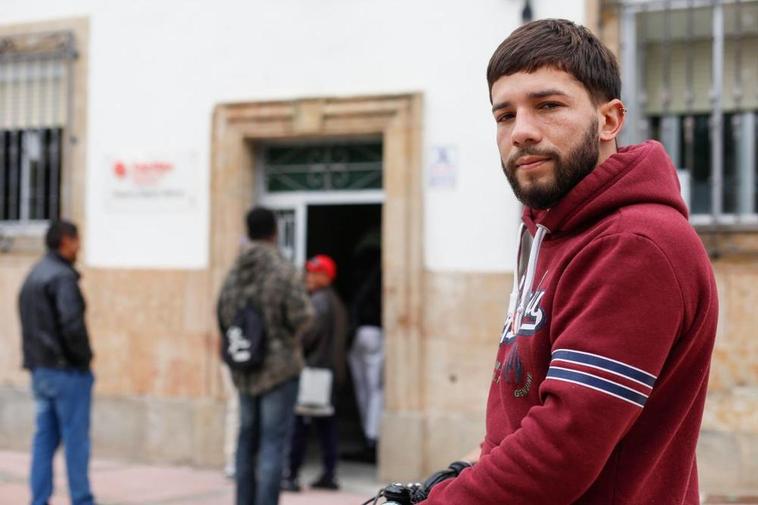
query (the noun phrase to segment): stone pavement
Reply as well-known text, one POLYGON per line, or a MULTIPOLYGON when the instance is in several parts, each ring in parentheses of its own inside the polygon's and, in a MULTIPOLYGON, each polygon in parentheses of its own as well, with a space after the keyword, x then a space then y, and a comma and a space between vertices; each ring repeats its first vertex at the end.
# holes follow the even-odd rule
POLYGON ((758 496, 731 496, 727 495, 725 496, 714 496, 708 497, 704 503, 706 505, 749 505, 758 504, 758 496))
MULTIPOLYGON (((234 487, 232 482, 224 477, 221 471, 186 467, 156 466, 97 459, 91 462, 91 480, 94 493, 99 505, 233 505, 234 487)), ((374 479, 375 467, 367 465, 340 463, 340 480, 343 488, 338 492, 307 490, 301 493, 282 493, 281 505, 359 505, 372 496, 381 485, 374 479)), ((27 478, 30 459, 27 453, 0 450, 0 505, 24 505, 29 503, 27 478)), ((69 505, 65 476, 65 466, 59 453, 56 459, 56 492, 50 505, 69 505)), ((308 466, 303 471, 302 482, 307 483, 315 479, 317 468, 308 466)))
MULTIPOLYGON (((100 505, 232 505, 234 497, 233 483, 222 475, 221 471, 186 467, 150 465, 95 459, 91 464, 91 478, 94 491, 100 505)), ((279 505, 360 505, 376 492, 381 485, 375 478, 375 466, 340 462, 340 479, 343 489, 338 492, 317 491, 307 490, 301 493, 283 493, 279 505)), ((0 505, 24 505, 29 503, 27 479, 30 458, 26 453, 10 451, 0 451, 0 505)), ((56 460, 56 493, 50 505, 68 505, 64 466, 60 454, 56 460)), ((734 496, 714 496, 705 498, 704 505, 758 505, 758 497, 734 496)), ((303 471, 302 482, 307 483, 314 479, 318 469, 314 466, 307 466, 303 471)))

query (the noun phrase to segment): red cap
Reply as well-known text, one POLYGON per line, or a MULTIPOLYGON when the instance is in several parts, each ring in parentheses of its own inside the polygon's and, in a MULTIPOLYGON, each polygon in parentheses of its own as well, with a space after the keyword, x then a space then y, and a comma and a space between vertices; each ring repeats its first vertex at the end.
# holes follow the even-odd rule
POLYGON ((332 281, 336 277, 337 271, 336 264, 332 258, 326 255, 320 254, 313 257, 307 261, 305 267, 308 272, 324 272, 332 281))

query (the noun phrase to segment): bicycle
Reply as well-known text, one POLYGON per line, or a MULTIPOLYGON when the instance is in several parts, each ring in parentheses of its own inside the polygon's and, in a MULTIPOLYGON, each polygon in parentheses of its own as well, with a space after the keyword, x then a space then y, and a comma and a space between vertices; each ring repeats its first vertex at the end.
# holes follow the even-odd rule
POLYGON ((379 500, 384 499, 383 505, 414 505, 426 499, 434 486, 445 480, 456 477, 465 469, 472 466, 469 462, 457 461, 450 464, 448 468, 434 473, 422 483, 417 482, 408 484, 396 483, 391 484, 379 490, 376 495, 360 505, 375 505, 380 503, 379 500))

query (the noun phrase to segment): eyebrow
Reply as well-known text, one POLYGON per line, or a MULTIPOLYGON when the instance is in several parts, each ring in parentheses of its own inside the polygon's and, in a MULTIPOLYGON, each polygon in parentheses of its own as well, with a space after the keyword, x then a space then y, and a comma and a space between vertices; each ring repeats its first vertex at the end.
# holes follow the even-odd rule
MULTIPOLYGON (((548 89, 529 93, 527 97, 532 100, 544 98, 551 96, 559 96, 568 97, 568 94, 558 89, 550 88, 552 89, 548 89)), ((511 106, 511 102, 507 101, 499 103, 493 105, 492 110, 493 113, 498 110, 511 106)))

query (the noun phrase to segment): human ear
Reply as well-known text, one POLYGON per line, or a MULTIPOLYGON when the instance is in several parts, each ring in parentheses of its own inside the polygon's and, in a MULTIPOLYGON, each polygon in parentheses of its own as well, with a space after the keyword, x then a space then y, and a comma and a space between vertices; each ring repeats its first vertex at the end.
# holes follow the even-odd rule
POLYGON ((599 137, 601 141, 612 141, 618 136, 625 121, 625 117, 626 109, 623 104, 619 99, 615 99, 603 104, 598 108, 599 124, 599 137))

